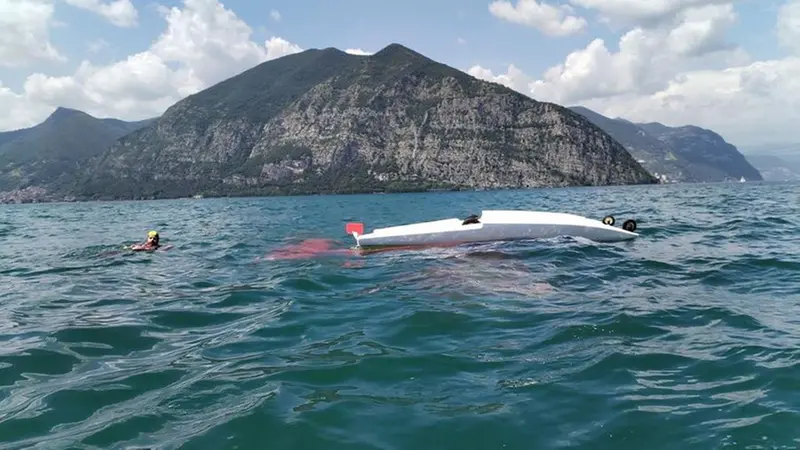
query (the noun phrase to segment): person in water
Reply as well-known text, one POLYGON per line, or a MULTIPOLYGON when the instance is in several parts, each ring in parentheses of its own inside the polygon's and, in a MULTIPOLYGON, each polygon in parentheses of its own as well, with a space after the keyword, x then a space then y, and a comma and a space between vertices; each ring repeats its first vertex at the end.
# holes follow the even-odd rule
POLYGON ((158 231, 149 231, 146 242, 142 244, 135 244, 131 246, 131 249, 135 251, 151 251, 160 248, 160 242, 159 244, 160 237, 158 231))

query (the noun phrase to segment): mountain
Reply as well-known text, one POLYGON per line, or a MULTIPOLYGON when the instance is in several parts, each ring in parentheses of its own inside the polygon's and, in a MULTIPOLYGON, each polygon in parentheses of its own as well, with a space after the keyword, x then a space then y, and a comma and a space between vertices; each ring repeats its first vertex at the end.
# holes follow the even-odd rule
POLYGON ((688 182, 699 181, 692 174, 689 161, 675 153, 671 147, 656 137, 646 132, 635 123, 619 118, 611 119, 582 106, 574 106, 569 108, 580 114, 605 131, 624 146, 635 159, 652 174, 663 181, 673 181, 688 182))
POLYGON ((800 181, 800 157, 780 157, 772 155, 746 154, 746 158, 752 165, 758 169, 765 181, 800 181))
POLYGON ((192 196, 362 192, 446 188, 488 188, 658 183, 615 140, 581 116, 557 104, 538 102, 501 85, 484 81, 428 58, 399 44, 391 44, 372 56, 351 55, 334 48, 308 50, 268 61, 177 102, 153 123, 119 139, 108 151, 88 161, 74 188, 77 195, 90 198, 154 198, 192 196))
POLYGON ((800 144, 796 143, 773 143, 751 146, 739 146, 742 152, 750 163, 759 170, 765 180, 770 181, 800 181, 800 144))
POLYGON ((753 182, 763 180, 762 176, 732 144, 728 143, 718 134, 710 130, 691 125, 676 127, 669 127, 659 123, 645 123, 638 126, 668 145, 691 164, 692 173, 702 181, 722 181, 737 180, 742 177, 753 182))
POLYGON ((16 130, 4 132, 0 132, 0 146, 8 142, 16 139, 24 135, 29 129, 22 129, 20 130, 16 130))
POLYGON ((737 180, 744 176, 747 180, 762 180, 762 176, 733 145, 729 144, 719 135, 713 131, 694 126, 669 127, 659 123, 636 123, 620 118, 609 118, 583 107, 577 106, 569 108, 588 119, 608 133, 619 142, 649 171, 664 181, 687 182, 712 182, 737 180))
POLYGON ((39 191, 40 189, 57 190, 71 184, 75 175, 81 168, 82 163, 100 154, 119 138, 148 124, 153 120, 126 122, 115 119, 99 119, 77 110, 59 107, 43 122, 33 127, 29 128, 0 133, 0 192, 5 192, 4 197, 10 196, 9 191, 23 190, 27 192, 39 191))
POLYGON ((772 155, 784 158, 800 158, 800 143, 792 142, 777 142, 773 143, 768 143, 753 145, 743 145, 739 146, 740 150, 747 156, 758 154, 759 155, 772 155))

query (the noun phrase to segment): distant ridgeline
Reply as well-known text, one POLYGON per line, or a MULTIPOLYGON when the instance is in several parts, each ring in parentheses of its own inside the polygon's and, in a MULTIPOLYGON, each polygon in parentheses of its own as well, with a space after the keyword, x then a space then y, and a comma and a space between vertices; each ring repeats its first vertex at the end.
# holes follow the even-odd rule
POLYGON ((742 151, 746 157, 759 171, 766 181, 800 181, 800 144, 796 143, 774 143, 761 145, 742 147, 742 151))
POLYGON ((98 119, 78 111, 60 108, 43 123, 32 128, 0 134, 0 202, 97 199, 121 199, 367 192, 442 189, 505 188, 658 183, 658 177, 680 173, 684 182, 739 178, 738 166, 747 179, 760 179, 760 175, 728 144, 712 132, 693 127, 669 128, 652 124, 636 125, 617 119, 607 119, 583 109, 536 101, 501 85, 483 81, 394 43, 371 56, 351 55, 336 49, 313 49, 265 62, 182 100, 168 109, 161 117, 138 122, 98 119), (598 118, 620 125, 628 124, 646 132, 648 145, 632 145, 622 133, 598 118))
POLYGON ((119 138, 149 124, 152 120, 129 122, 113 119, 98 119, 79 111, 65 108, 59 108, 42 123, 30 128, 0 133, 0 203, 57 200, 68 198, 76 176, 89 159, 106 151, 119 138))
POLYGON ((750 181, 762 180, 762 176, 738 150, 713 131, 693 126, 670 127, 657 123, 638 124, 620 118, 612 119, 583 107, 571 107, 572 110, 584 116, 609 134, 629 151, 637 161, 663 182, 710 182, 737 181, 743 178, 750 181))

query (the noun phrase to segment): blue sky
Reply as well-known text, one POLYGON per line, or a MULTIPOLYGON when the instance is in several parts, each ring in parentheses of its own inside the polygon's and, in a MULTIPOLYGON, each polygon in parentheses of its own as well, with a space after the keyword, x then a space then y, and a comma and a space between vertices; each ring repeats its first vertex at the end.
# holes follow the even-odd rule
MULTIPOLYGON (((531 72, 537 73, 558 62, 570 51, 585 45, 587 36, 556 39, 545 38, 534 29, 511 25, 489 15, 487 1, 440 0, 435 2, 416 0, 401 2, 378 2, 365 0, 323 1, 280 1, 258 2, 243 0, 225 0, 224 5, 233 11, 253 29, 253 40, 262 41, 273 35, 280 36, 305 48, 319 47, 358 48, 375 51, 391 42, 399 42, 438 60, 464 69, 475 64, 504 67, 513 62, 531 72), (276 22, 270 16, 272 10, 280 12, 281 19, 276 22), (467 42, 459 45, 458 38, 467 42)), ((0 69, 0 81, 18 90, 31 69, 45 71, 52 76, 72 74, 81 60, 86 59, 94 63, 105 64, 146 49, 165 28, 165 21, 156 8, 156 2, 134 2, 139 14, 139 26, 132 28, 118 28, 99 15, 61 3, 56 4, 55 19, 65 24, 51 30, 52 40, 69 60, 67 64, 53 63, 40 63, 23 70, 0 69), (97 53, 89 52, 89 42, 106 41, 110 45, 97 53)), ((181 7, 182 2, 175 0, 159 0, 158 5, 181 7)), ((595 27, 591 35, 614 36, 601 27, 595 27)))
MULTIPOLYGON (((271 36, 278 36, 304 49, 325 47, 358 48, 373 52, 392 42, 404 44, 430 57, 465 71, 478 67, 495 77, 505 73, 512 64, 526 76, 503 82, 527 94, 531 81, 542 79, 549 68, 562 64, 570 53, 583 51, 593 39, 602 39, 608 52, 618 53, 620 36, 637 27, 648 27, 646 23, 615 21, 608 23, 603 20, 604 7, 584 8, 576 5, 590 5, 598 0, 542 0, 547 4, 556 6, 571 3, 574 7, 572 14, 585 18, 588 26, 580 32, 565 36, 548 36, 535 27, 504 20, 489 12, 490 0, 454 0, 387 2, 360 0, 318 1, 296 1, 282 0, 259 2, 240 0, 223 0, 223 5, 252 28, 251 40, 262 45, 271 36), (273 20, 272 11, 280 13, 280 20, 273 20)), ((0 82, 21 100, 28 98, 43 99, 25 92, 25 81, 33 72, 52 77, 72 77, 83 60, 97 67, 111 65, 133 54, 147 51, 167 27, 161 7, 184 8, 184 0, 133 0, 138 13, 138 24, 133 27, 117 27, 100 14, 68 4, 63 0, 23 0, 55 3, 54 23, 49 29, 50 41, 68 61, 33 61, 22 67, 0 67, 0 82)), ((741 66, 764 60, 779 60, 791 56, 790 50, 780 44, 776 31, 776 23, 783 0, 670 0, 690 6, 679 11, 688 11, 692 6, 733 4, 737 19, 725 27, 726 44, 738 46, 740 53, 732 64, 741 66)), ((549 82, 547 91, 539 89, 545 100, 578 99, 576 87, 549 82)), ((627 95, 625 102, 610 103, 609 97, 587 99, 588 105, 605 113, 625 111, 633 100, 627 95)), ((645 106, 641 101, 636 104, 636 119, 664 120, 669 117, 667 111, 652 111, 652 101, 645 106)), ((733 59, 729 57, 709 61, 709 69, 720 70, 733 59)), ((681 79, 684 75, 676 70, 669 79, 657 80, 665 93, 672 79, 681 79)), ((694 120, 707 126, 714 125, 712 115, 694 120)), ((694 61, 686 70, 704 69, 694 61)), ((640 86, 631 85, 631 92, 641 92, 640 86)), ((623 95, 623 87, 618 87, 614 95, 623 95)), ((728 126, 735 132, 734 124, 720 123, 722 127, 728 126)), ((605 0, 620 3, 634 0, 605 0)), ((170 67, 177 67, 175 62, 169 61, 170 67)), ((665 0, 648 0, 656 4, 665 0)), ((0 0, 0 11, 5 0, 0 0)))
MULTIPOLYGON (((489 1, 479 0, 407 0, 403 2, 380 2, 365 0, 320 1, 276 1, 226 0, 222 3, 253 29, 253 40, 262 41, 273 35, 282 37, 305 48, 334 47, 343 48, 360 48, 374 52, 390 42, 399 42, 442 62, 463 69, 479 64, 485 67, 500 68, 513 64, 530 74, 539 75, 549 67, 561 63, 567 54, 583 47, 593 38, 603 38, 610 49, 616 50, 621 31, 591 20, 587 31, 572 36, 555 38, 544 36, 536 29, 506 22, 491 15, 488 9, 489 1), (272 10, 279 12, 281 19, 277 22, 271 19, 272 10)), ((6 85, 19 90, 31 69, 43 71, 52 76, 70 75, 83 59, 99 64, 107 64, 133 53, 146 50, 165 28, 165 21, 156 6, 181 7, 181 0, 137 1, 133 2, 139 13, 139 25, 133 29, 116 27, 99 15, 61 3, 56 4, 55 19, 62 23, 51 31, 52 40, 69 60, 66 64, 58 63, 40 63, 22 70, 0 69, 0 79, 6 85), (105 42, 109 45, 95 53, 89 51, 90 43, 105 42)), ((787 54, 779 48, 773 31, 777 6, 782 2, 769 0, 749 0, 737 4, 740 20, 731 33, 733 39, 757 59, 780 57, 787 54)), ((586 16, 594 17, 589 10, 586 16)))

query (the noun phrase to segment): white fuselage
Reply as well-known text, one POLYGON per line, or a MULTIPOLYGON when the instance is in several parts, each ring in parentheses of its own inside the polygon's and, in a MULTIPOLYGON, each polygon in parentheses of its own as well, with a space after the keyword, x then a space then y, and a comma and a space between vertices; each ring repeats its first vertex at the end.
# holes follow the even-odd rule
POLYGON ((376 229, 371 233, 355 236, 359 247, 384 246, 402 246, 435 245, 493 241, 549 238, 561 236, 576 236, 599 242, 620 241, 636 238, 639 234, 604 224, 600 221, 572 214, 551 212, 504 210, 488 210, 482 212, 478 219, 480 223, 462 224, 463 219, 454 218, 376 229))

